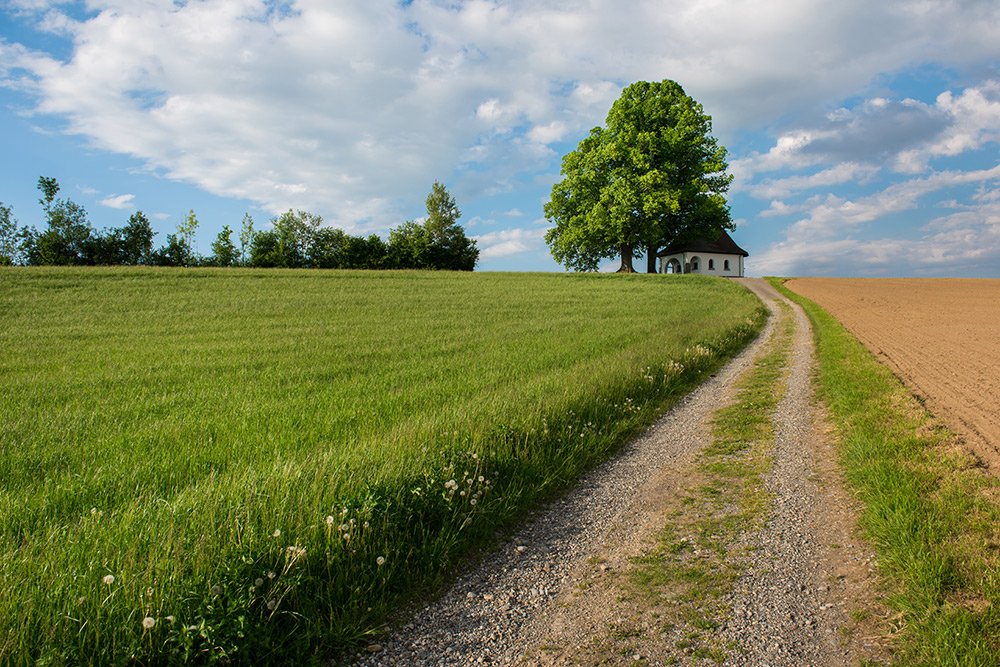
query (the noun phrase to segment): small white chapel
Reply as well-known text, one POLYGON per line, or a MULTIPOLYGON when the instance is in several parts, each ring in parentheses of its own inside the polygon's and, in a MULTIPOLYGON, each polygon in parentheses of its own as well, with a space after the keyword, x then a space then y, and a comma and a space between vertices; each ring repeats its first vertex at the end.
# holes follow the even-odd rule
POLYGON ((744 277, 744 259, 750 254, 738 246, 724 230, 716 240, 698 239, 674 243, 657 254, 660 259, 660 273, 675 273, 712 275, 724 277, 744 277))

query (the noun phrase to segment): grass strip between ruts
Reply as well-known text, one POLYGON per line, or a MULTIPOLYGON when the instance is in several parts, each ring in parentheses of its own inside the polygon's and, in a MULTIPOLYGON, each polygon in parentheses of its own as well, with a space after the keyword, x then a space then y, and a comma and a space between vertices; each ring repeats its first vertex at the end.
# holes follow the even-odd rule
POLYGON ((687 489, 662 532, 657 550, 636 560, 630 573, 631 589, 654 606, 658 630, 681 655, 723 662, 737 647, 724 644, 715 634, 730 612, 725 598, 745 569, 742 536, 764 525, 773 498, 764 481, 772 467, 775 438, 774 414, 786 390, 785 381, 794 326, 789 307, 779 302, 780 310, 774 337, 746 375, 738 383, 735 401, 713 414, 713 442, 700 453, 693 483, 687 489))
POLYGON ((840 461, 850 486, 863 505, 861 528, 876 549, 888 606, 898 612, 892 623, 894 657, 900 665, 1000 665, 1000 504, 1000 483, 911 395, 904 385, 825 310, 784 287, 781 279, 771 278, 772 285, 804 308, 812 323, 817 353, 819 395, 828 406, 836 432, 840 461))

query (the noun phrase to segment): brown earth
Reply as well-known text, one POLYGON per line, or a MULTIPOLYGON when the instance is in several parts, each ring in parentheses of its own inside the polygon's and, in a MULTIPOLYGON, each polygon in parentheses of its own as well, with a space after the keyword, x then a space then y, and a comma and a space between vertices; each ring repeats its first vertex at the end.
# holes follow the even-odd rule
POLYGON ((899 377, 930 410, 958 433, 965 436, 968 446, 996 474, 1000 474, 1000 279, 873 279, 797 278, 787 281, 787 287, 819 304, 836 318, 899 377))

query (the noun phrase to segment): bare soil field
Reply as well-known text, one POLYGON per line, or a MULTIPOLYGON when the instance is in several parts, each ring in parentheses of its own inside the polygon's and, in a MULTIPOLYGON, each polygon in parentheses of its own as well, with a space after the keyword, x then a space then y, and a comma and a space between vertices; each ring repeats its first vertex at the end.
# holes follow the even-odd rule
POLYGON ((789 288, 823 307, 901 378, 931 411, 957 432, 965 436, 969 446, 995 473, 1000 474, 1000 280, 976 279, 874 279, 796 278, 785 283, 789 288))

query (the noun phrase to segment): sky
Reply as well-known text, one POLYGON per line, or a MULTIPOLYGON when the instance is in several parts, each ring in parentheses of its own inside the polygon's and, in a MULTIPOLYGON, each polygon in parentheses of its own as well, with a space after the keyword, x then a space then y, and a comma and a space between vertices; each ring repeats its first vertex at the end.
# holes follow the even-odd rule
POLYGON ((424 215, 424 201, 434 181, 444 182, 464 213, 460 221, 480 247, 480 270, 559 271, 545 244, 544 204, 559 176, 561 158, 604 118, 626 84, 674 79, 713 117, 713 133, 729 152, 734 240, 749 252, 748 275, 927 276, 1000 277, 1000 4, 993 0, 671 0, 90 0, 83 2, 0 0, 0 199, 22 224, 42 225, 36 185, 39 175, 57 177, 64 195, 85 207, 95 228, 122 226, 136 209, 150 216, 160 245, 192 209, 200 221, 196 248, 204 254, 223 225, 236 229, 247 212, 260 229, 288 208, 307 210, 352 233, 379 233, 424 215))

